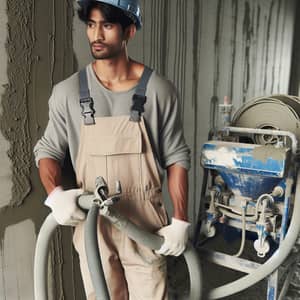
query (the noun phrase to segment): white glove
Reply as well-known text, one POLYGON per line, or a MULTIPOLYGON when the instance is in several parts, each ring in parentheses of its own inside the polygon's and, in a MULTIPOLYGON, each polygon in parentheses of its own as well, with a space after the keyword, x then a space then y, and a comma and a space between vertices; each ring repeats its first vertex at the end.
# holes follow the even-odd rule
POLYGON ((75 226, 81 221, 85 220, 85 214, 77 205, 77 198, 83 193, 82 189, 63 190, 62 187, 58 186, 49 194, 44 204, 52 209, 52 213, 56 221, 61 225, 68 225, 75 226))
POLYGON ((188 228, 190 225, 190 223, 183 221, 178 219, 172 218, 172 221, 170 225, 161 228, 157 233, 158 234, 164 237, 165 240, 160 249, 155 251, 157 254, 168 255, 178 256, 182 254, 184 251, 187 243, 188 237, 188 228))

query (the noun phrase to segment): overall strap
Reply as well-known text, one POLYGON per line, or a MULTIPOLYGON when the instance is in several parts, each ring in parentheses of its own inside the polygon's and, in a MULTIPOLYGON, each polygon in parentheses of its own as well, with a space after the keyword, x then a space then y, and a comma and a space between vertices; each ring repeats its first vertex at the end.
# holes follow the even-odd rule
POLYGON ((84 118, 84 124, 87 125, 91 125, 95 124, 94 113, 95 113, 93 100, 90 95, 90 90, 89 92, 88 84, 86 68, 83 69, 79 71, 79 78, 80 98, 80 105, 82 109, 81 113, 84 118))
POLYGON ((133 104, 131 108, 130 120, 134 122, 139 122, 140 120, 141 115, 144 111, 144 105, 146 102, 146 96, 145 96, 149 79, 153 71, 153 70, 146 66, 145 67, 142 76, 136 89, 132 99, 133 100, 133 104))

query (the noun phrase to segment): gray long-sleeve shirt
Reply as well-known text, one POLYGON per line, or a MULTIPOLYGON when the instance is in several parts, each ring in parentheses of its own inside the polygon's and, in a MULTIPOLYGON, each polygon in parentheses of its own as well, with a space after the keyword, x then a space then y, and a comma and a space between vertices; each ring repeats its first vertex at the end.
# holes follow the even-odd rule
MULTIPOLYGON (((184 139, 178 104, 177 94, 173 85, 168 81, 153 71, 148 83, 146 95, 147 99, 144 116, 148 133, 161 178, 163 178, 164 169, 176 162, 188 170, 190 166, 190 151, 184 139)), ((67 79, 54 86, 49 102, 49 122, 43 135, 34 148, 34 152, 37 165, 39 160, 43 158, 52 158, 57 160, 62 163, 64 159, 67 148, 69 147, 71 159, 74 169, 79 146, 80 128, 82 122, 81 109, 79 102, 79 77, 77 72, 67 79)), ((111 116, 130 115, 130 109, 135 88, 122 92, 113 92, 105 88, 98 80, 90 63, 87 67, 87 72, 90 94, 94 101, 95 117, 104 117, 111 116)))

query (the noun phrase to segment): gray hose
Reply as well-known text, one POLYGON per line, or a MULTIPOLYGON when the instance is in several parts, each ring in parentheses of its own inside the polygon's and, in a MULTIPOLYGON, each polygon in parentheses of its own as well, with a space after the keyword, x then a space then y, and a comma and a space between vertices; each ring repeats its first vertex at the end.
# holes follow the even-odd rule
POLYGON ((190 291, 188 297, 189 300, 200 300, 202 297, 202 284, 203 280, 201 271, 201 267, 199 259, 197 254, 194 248, 191 243, 188 243, 183 255, 188 268, 190 281, 190 291))
MULTIPOLYGON (((51 212, 48 216, 41 227, 37 240, 34 259, 34 300, 48 300, 48 263, 49 247, 53 233, 59 225, 56 221, 51 212)), ((93 205, 89 211, 85 226, 85 245, 89 268, 97 297, 97 300, 109 300, 108 292, 102 268, 98 247, 96 225, 97 227, 98 209, 97 205, 93 205), (97 279, 97 285, 95 282, 97 279), (101 294, 101 297, 97 296, 101 294)))
MULTIPOLYGON (((109 219, 112 224, 122 231, 126 233, 128 237, 135 241, 139 244, 141 244, 153 250, 159 250, 163 242, 163 237, 153 234, 141 229, 141 228, 111 208, 103 215, 103 216, 109 219)), ((197 253, 191 245, 192 244, 188 244, 186 249, 183 255, 185 259, 189 273, 190 279, 190 291, 188 299, 193 300, 200 300, 202 292, 202 279, 201 268, 197 253)), ((80 196, 79 199, 79 206, 84 209, 90 209, 91 205, 89 198, 86 196, 80 196)))
MULTIPOLYGON (((110 216, 106 216, 115 226, 127 234, 130 238, 138 243, 143 245, 153 250, 159 250, 164 241, 163 237, 148 232, 140 229, 139 227, 121 215, 114 212, 111 212, 110 216)), ((194 300, 200 300, 202 293, 202 279, 201 268, 197 253, 196 252, 191 244, 188 244, 183 254, 189 272, 190 282, 190 291, 187 299, 194 300)))
POLYGON ((209 292, 208 297, 210 299, 219 299, 239 292, 255 284, 261 280, 268 276, 282 264, 287 257, 295 243, 298 237, 300 230, 300 199, 298 199, 300 195, 300 171, 298 171, 297 177, 295 199, 293 213, 290 225, 288 231, 284 240, 280 244, 280 246, 277 251, 273 254, 271 258, 260 267, 251 273, 235 281, 217 288, 216 288, 209 292))
POLYGON ((48 261, 49 247, 51 240, 53 234, 58 225, 52 214, 49 214, 42 226, 39 233, 37 240, 34 259, 34 294, 35 300, 48 300, 48 294, 47 296, 48 290, 48 278, 47 274, 48 272, 48 261))
POLYGON ((89 269, 94 288, 95 288, 96 300, 110 300, 102 266, 99 249, 98 243, 97 226, 98 214, 99 208, 97 204, 93 204, 88 213, 85 225, 85 248, 87 259, 89 269))
MULTIPOLYGON (((48 290, 47 279, 49 246, 52 235, 58 225, 53 216, 50 213, 44 222, 40 230, 37 241, 34 262, 34 286, 35 300, 48 300, 47 292, 48 290)), ((99 273, 91 277, 98 276, 97 284, 94 285, 95 289, 97 295, 104 295, 108 300, 107 289, 104 285, 105 281, 100 279, 101 277, 101 271, 97 266, 101 262, 99 255, 97 259, 97 254, 90 254, 90 251, 95 251, 95 248, 98 244, 95 231, 96 227, 95 223, 97 219, 98 214, 95 209, 91 209, 91 200, 95 197, 86 195, 79 198, 79 205, 84 209, 91 210, 87 218, 87 222, 85 230, 90 233, 85 237, 91 241, 84 241, 92 246, 85 250, 89 253, 86 257, 94 256, 90 263, 92 268, 92 272, 99 273), (90 230, 86 228, 92 228, 90 230)), ((105 217, 110 219, 112 223, 120 229, 127 233, 130 238, 154 250, 156 250, 160 248, 163 242, 163 238, 159 236, 140 229, 139 227, 122 216, 110 210, 110 215, 105 217)), ((197 253, 189 243, 183 255, 188 268, 190 279, 190 292, 188 298, 190 300, 200 300, 202 292, 202 279, 201 268, 197 253)), ((102 299, 97 296, 97 300, 102 299)))

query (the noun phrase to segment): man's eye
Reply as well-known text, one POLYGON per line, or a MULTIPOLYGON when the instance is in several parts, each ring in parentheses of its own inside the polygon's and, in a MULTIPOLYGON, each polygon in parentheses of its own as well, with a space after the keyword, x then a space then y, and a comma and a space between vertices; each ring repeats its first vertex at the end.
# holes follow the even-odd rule
POLYGON ((94 27, 94 23, 89 23, 86 25, 90 28, 93 28, 94 27))
POLYGON ((104 26, 106 29, 110 29, 114 26, 110 23, 105 23, 104 26))

